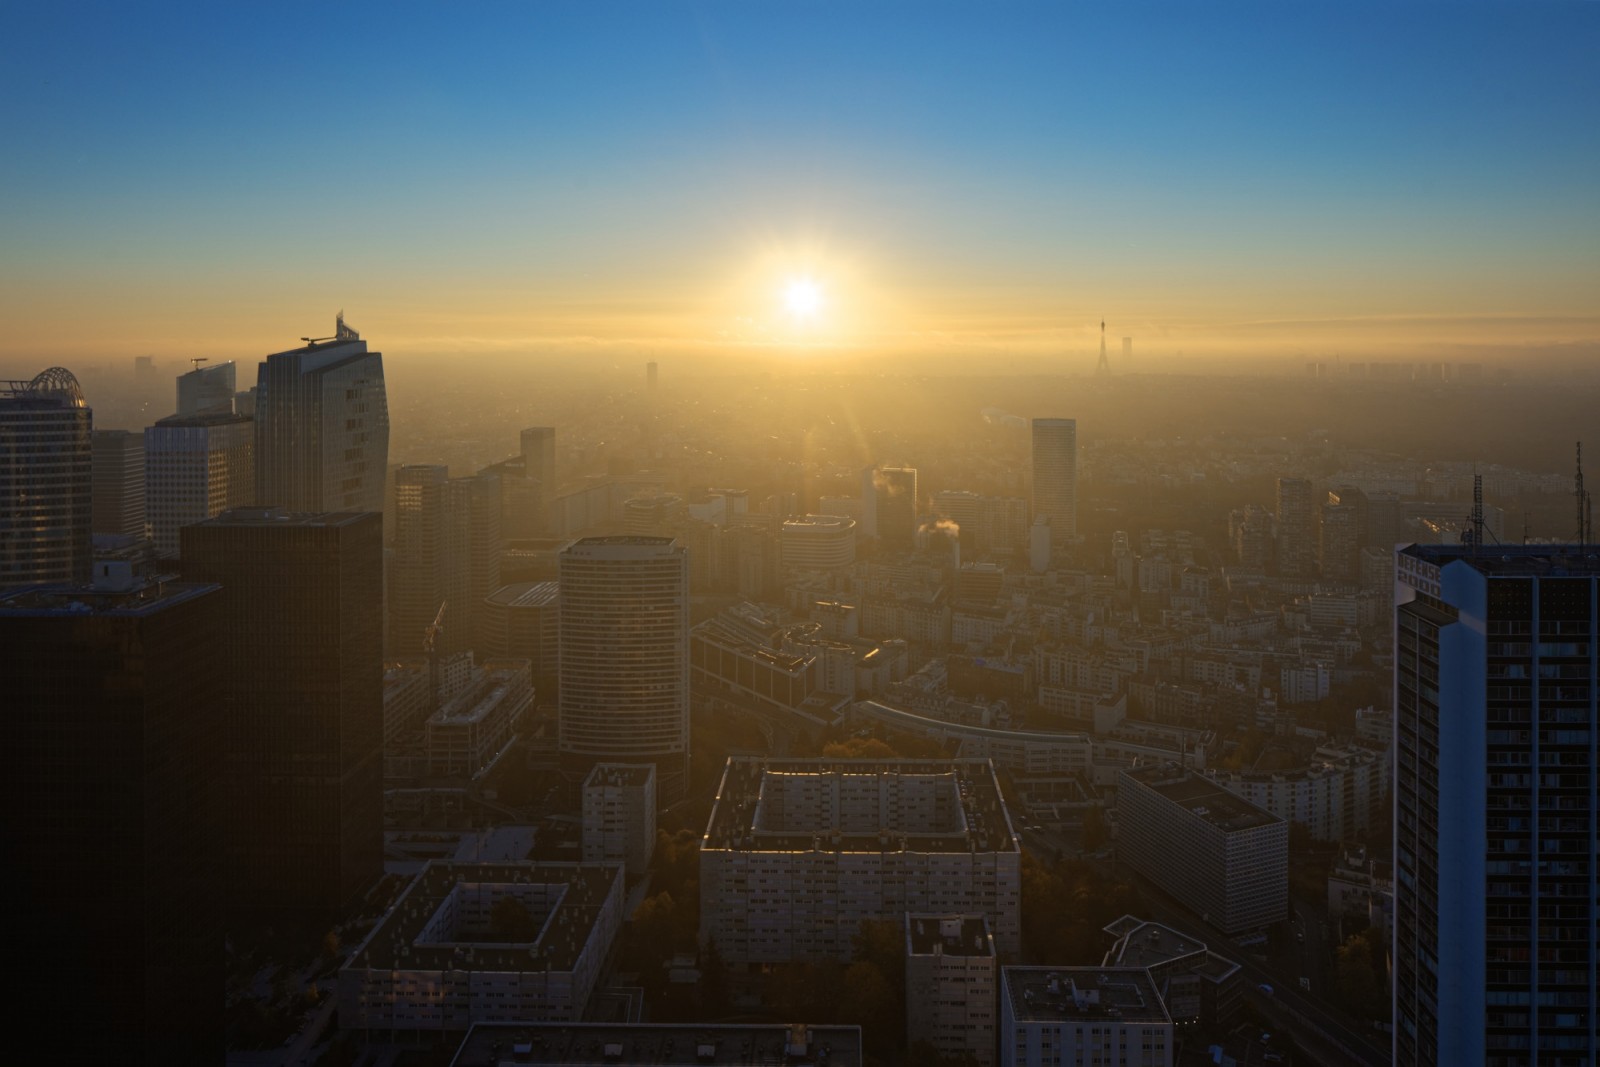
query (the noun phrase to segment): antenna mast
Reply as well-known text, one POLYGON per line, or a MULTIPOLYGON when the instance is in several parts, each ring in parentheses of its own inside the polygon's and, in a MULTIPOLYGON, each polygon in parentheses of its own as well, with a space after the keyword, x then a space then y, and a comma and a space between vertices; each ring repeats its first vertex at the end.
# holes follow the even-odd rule
POLYGON ((1110 373, 1106 347, 1105 332, 1105 322, 1102 318, 1101 326, 1099 359, 1096 371, 1096 377, 1108 377, 1110 373))

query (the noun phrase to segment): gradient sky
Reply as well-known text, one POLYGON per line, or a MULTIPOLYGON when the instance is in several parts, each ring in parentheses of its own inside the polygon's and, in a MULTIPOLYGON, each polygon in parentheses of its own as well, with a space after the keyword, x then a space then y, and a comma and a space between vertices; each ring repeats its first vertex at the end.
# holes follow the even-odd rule
POLYGON ((0 36, 0 357, 257 355, 329 326, 338 307, 387 353, 559 347, 587 338, 661 346, 818 341, 853 347, 969 346, 1024 350, 1087 345, 1103 314, 1114 335, 1265 351, 1504 340, 1580 341, 1600 336, 1600 3, 1050 5, 745 0, 729 4, 130 4, 8 3, 0 36), (782 313, 781 286, 799 273, 817 277, 829 301, 819 321, 801 331, 782 313))

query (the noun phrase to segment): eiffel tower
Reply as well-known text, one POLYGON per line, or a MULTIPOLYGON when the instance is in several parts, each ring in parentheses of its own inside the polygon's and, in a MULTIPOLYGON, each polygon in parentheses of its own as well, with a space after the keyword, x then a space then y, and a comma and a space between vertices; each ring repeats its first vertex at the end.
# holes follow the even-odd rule
POLYGON ((1101 326, 1100 349, 1098 364, 1096 370, 1096 377, 1110 377, 1110 369, 1107 355, 1105 335, 1105 323, 1102 319, 1101 326))

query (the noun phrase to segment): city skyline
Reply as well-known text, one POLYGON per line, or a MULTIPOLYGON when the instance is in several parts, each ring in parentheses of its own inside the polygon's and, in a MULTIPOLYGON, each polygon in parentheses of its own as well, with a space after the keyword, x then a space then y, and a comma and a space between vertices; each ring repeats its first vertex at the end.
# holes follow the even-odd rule
POLYGON ((60 7, 20 11, 0 55, 17 152, 4 168, 0 362, 133 356, 236 358, 283 348, 277 323, 343 305, 395 352, 537 355, 606 346, 725 351, 1093 353, 1102 317, 1143 356, 1565 346, 1600 340, 1600 218, 1585 182, 1600 156, 1586 101, 1600 94, 1600 75, 1586 58, 1600 28, 1593 4, 1525 6, 1271 7, 1006 9, 666 5, 624 14, 550 5, 487 8, 464 20, 436 10, 347 5, 309 21, 302 12, 169 7, 156 20, 111 6, 83 19, 60 7), (70 47, 74 78, 57 73, 70 47))

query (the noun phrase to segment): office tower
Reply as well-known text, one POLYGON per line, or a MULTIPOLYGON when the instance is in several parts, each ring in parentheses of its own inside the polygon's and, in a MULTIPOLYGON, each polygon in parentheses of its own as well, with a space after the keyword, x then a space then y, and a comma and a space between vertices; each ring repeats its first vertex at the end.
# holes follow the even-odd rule
POLYGON ((1365 506, 1359 490, 1347 486, 1329 492, 1321 508, 1319 535, 1319 553, 1322 576, 1329 581, 1355 583, 1360 579, 1359 554, 1365 531, 1365 506))
POLYGON ((247 914, 283 911, 319 918, 335 915, 363 894, 382 873, 382 519, 377 513, 293 514, 277 509, 238 509, 181 530, 181 551, 185 578, 222 585, 222 658, 226 673, 226 870, 230 881, 229 906, 247 914))
POLYGON ((1314 578, 1316 573, 1317 515, 1313 495, 1312 483, 1308 479, 1279 477, 1277 481, 1277 557, 1279 575, 1290 578, 1314 578))
POLYGON ((878 469, 875 481, 875 518, 877 535, 883 547, 908 552, 914 550, 918 519, 918 471, 914 468, 885 468, 878 469))
POLYGON ((95 585, 56 585, 14 590, 0 597, 0 732, 7 760, 6 862, 15 903, 6 946, 25 967, 27 1025, 76 1050, 117 1050, 114 1058, 130 1063, 219 1062, 224 1049, 222 990, 226 976, 220 904, 218 803, 224 734, 221 593, 215 586, 135 581, 126 566, 101 564, 95 585))
POLYGON ((688 680, 688 566, 686 550, 670 537, 589 537, 576 542, 561 552, 559 577, 560 751, 569 766, 586 770, 597 762, 655 763, 662 798, 669 802, 686 791, 689 747, 688 680))
POLYGON ((555 488, 555 430, 550 427, 533 427, 521 430, 519 454, 485 468, 481 473, 498 475, 501 483, 502 531, 507 539, 518 540, 542 536, 549 525, 548 505, 555 488))
POLYGON ((92 434, 92 515, 91 528, 93 533, 142 538, 146 531, 146 496, 144 442, 142 434, 125 430, 94 430, 92 434))
POLYGON ((874 538, 878 537, 877 514, 877 472, 875 467, 866 467, 860 473, 860 514, 858 518, 859 535, 866 538, 874 538))
POLYGON ((389 423, 381 353, 370 353, 356 331, 346 326, 340 313, 334 338, 308 339, 307 346, 269 355, 258 369, 256 408, 257 501, 293 512, 382 511, 387 464, 389 423))
POLYGON ((530 662, 536 701, 542 705, 553 705, 558 691, 558 659, 559 625, 558 586, 556 581, 508 583, 485 598, 485 616, 479 635, 479 653, 489 657, 526 659, 530 662))
POLYGON ((1396 557, 1394 1062, 1398 1064, 1500 1065, 1589 1064, 1599 1043, 1600 914, 1596 902, 1600 722, 1596 712, 1600 683, 1600 568, 1592 547, 1496 545, 1478 554, 1462 545, 1411 545, 1396 557))
POLYGON ((468 591, 471 602, 473 648, 478 646, 487 611, 486 598, 501 586, 501 560, 505 546, 502 522, 501 479, 495 473, 481 472, 477 476, 461 480, 467 482, 468 514, 468 591))
POLYGON ((196 360, 196 368, 177 377, 177 403, 176 414, 180 416, 233 412, 236 387, 236 365, 232 360, 203 369, 197 365, 204 360, 196 360))
POLYGON ((28 381, 0 382, 0 590, 23 585, 57 582, 87 582, 91 572, 92 480, 92 413, 73 374, 64 368, 52 367, 28 381))
POLYGON ((479 611, 472 598, 472 512, 469 480, 448 478, 448 467, 438 465, 406 465, 396 472, 395 536, 390 570, 388 603, 391 655, 419 654, 426 633, 445 605, 444 630, 435 647, 442 655, 469 649, 473 643, 473 623, 479 611))
POLYGON ((208 414, 172 416, 159 421, 144 431, 145 490, 147 508, 156 555, 163 559, 177 559, 180 546, 179 531, 181 527, 254 502, 256 465, 254 461, 255 427, 250 417, 219 411, 208 414))
POLYGON ((1032 422, 1032 501, 1034 518, 1042 516, 1049 519, 1052 545, 1068 543, 1076 537, 1077 495, 1076 491, 1077 469, 1076 424, 1074 419, 1054 418, 1034 418, 1032 422))
POLYGON ((846 517, 827 515, 809 515, 785 520, 781 528, 780 555, 784 572, 826 571, 849 567, 855 561, 855 520, 846 517))

